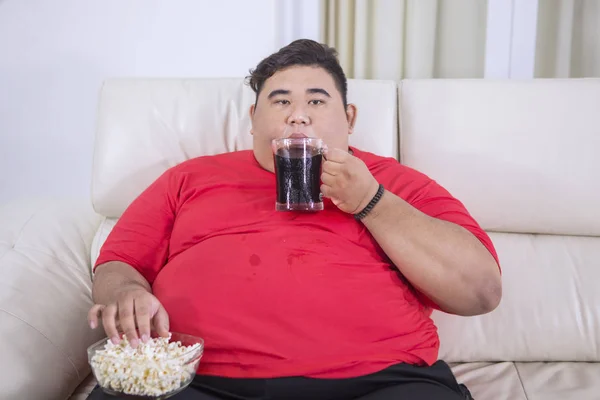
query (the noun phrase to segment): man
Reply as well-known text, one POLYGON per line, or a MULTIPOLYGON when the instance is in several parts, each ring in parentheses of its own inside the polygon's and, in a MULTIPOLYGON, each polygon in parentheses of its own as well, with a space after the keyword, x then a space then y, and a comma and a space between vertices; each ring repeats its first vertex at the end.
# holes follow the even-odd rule
MULTIPOLYGON (((437 360, 439 340, 430 315, 432 308, 464 316, 491 312, 499 303, 501 296, 500 270, 491 240, 456 199, 431 179, 389 158, 382 158, 347 145, 357 117, 357 108, 346 101, 347 83, 334 49, 305 39, 294 42, 262 61, 250 75, 249 83, 257 95, 251 110, 253 150, 195 158, 167 170, 128 207, 104 245, 96 265, 93 289, 94 306, 88 315, 92 329, 101 321, 108 336, 119 342, 119 325, 134 347, 147 340, 151 329, 165 336, 170 330, 199 336, 205 339, 205 353, 193 384, 173 399, 437 399, 464 399, 465 395, 446 364, 437 360), (271 141, 286 131, 302 136, 310 132, 323 139, 328 148, 321 178, 326 210, 314 213, 274 211, 275 182, 271 141)), ((97 389, 89 398, 106 398, 97 389)))

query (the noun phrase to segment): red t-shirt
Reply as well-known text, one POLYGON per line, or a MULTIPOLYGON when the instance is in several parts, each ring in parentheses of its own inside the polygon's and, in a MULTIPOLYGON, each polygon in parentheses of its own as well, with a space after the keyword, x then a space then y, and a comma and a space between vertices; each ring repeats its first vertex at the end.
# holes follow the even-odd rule
MULTIPOLYGON (((325 378, 344 378, 372 373, 397 363, 431 364, 437 360, 439 340, 426 300, 402 279, 364 225, 326 200, 325 210, 315 213, 275 212, 275 175, 261 168, 249 150, 189 160, 166 171, 128 207, 103 246, 96 265, 112 261, 122 261, 134 267, 151 283, 154 293, 169 313, 172 331, 192 334, 205 338, 205 352, 197 373, 230 377, 254 377, 303 376, 325 378)), ((425 175, 400 164, 396 160, 353 149, 355 155, 364 161, 376 179, 391 191, 428 215, 456 223, 469 230, 497 257, 490 239, 457 200, 425 175)))

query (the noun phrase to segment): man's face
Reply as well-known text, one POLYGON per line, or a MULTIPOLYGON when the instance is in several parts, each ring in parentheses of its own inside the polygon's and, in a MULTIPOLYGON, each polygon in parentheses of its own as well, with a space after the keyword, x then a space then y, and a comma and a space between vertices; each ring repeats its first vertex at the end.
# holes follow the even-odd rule
POLYGON ((262 167, 274 172, 271 140, 292 135, 303 135, 321 138, 329 148, 348 149, 348 135, 352 133, 357 110, 351 105, 344 109, 342 98, 333 78, 327 71, 319 67, 303 66, 294 66, 278 72, 266 80, 258 97, 256 105, 251 107, 250 112, 252 123, 253 146, 255 157, 262 167))

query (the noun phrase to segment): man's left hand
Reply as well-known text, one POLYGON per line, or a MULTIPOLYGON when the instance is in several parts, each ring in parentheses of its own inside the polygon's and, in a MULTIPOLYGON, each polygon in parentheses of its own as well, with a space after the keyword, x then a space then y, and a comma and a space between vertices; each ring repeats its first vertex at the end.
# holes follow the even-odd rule
POLYGON ((321 181, 322 179, 321 191, 324 196, 330 198, 334 204, 341 210, 348 213, 355 214, 361 211, 366 207, 377 192, 379 184, 363 161, 345 151, 338 149, 333 149, 326 152, 322 170, 321 181))

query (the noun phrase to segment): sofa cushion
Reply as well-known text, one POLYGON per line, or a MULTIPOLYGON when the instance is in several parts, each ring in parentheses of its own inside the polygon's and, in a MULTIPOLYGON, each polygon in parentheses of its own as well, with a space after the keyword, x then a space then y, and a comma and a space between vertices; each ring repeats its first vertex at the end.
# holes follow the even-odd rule
POLYGON ((600 158, 596 155, 600 144, 600 79, 568 79, 564 80, 502 81, 488 80, 405 80, 400 85, 400 145, 402 162, 431 176, 462 201, 487 231, 600 236, 600 158))
POLYGON ((450 362, 497 361, 600 361, 600 292, 597 287, 600 280, 600 238, 550 235, 534 235, 499 233, 491 233, 490 236, 497 249, 503 269, 503 298, 498 308, 490 314, 466 318, 436 312, 433 317, 438 327, 441 342, 440 357, 450 362))
POLYGON ((511 362, 494 363, 476 362, 478 363, 450 364, 452 370, 456 377, 458 382, 466 385, 470 391, 475 400, 528 400, 515 365, 511 362))
MULTIPOLYGON (((529 400, 563 400, 567 399, 586 400, 600 399, 600 363, 568 362, 559 362, 547 363, 533 362, 531 363, 517 363, 515 364, 523 385, 524 390, 529 400)), ((558 341, 556 345, 560 345, 558 341)))
POLYGON ((493 399, 498 400, 563 400, 567 399, 590 400, 599 398, 600 388, 600 363, 570 362, 562 362, 542 363, 538 362, 524 363, 502 362, 504 363, 476 363, 452 364, 451 367, 459 382, 467 385, 475 400, 493 399))
MULTIPOLYGON (((119 218, 103 218, 95 234, 90 251, 90 264, 92 268, 95 264, 99 256, 102 246, 108 237, 110 233, 116 224, 119 218)), ((93 274, 93 271, 90 272, 93 274)))

